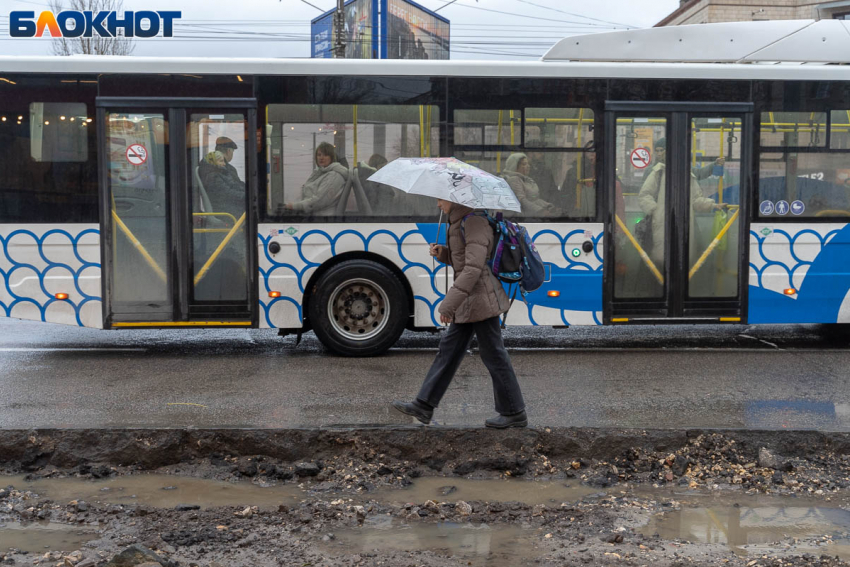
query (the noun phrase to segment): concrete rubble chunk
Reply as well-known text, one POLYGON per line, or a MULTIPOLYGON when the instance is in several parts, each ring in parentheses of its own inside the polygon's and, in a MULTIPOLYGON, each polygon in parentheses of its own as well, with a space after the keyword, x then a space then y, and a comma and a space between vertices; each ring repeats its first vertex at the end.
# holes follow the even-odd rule
POLYGON ((780 471, 789 471, 793 468, 789 461, 775 454, 766 448, 762 447, 759 449, 758 460, 758 467, 767 468, 780 471))
POLYGON ((133 545, 126 548, 111 559, 104 567, 139 567, 143 565, 147 567, 153 567, 158 564, 161 567, 179 567, 176 563, 167 560, 161 557, 153 551, 141 545, 133 545))
POLYGON ((472 506, 464 501, 458 501, 455 505, 457 512, 462 516, 468 516, 472 514, 472 506))
POLYGON ((317 476, 320 471, 320 466, 316 463, 300 462, 295 464, 295 474, 300 477, 317 476))

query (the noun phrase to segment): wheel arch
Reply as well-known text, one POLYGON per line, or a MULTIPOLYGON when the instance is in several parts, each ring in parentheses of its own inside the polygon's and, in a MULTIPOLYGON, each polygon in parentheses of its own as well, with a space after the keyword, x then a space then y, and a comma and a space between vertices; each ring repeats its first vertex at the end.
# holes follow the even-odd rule
POLYGON ((315 285, 323 275, 337 265, 349 260, 370 260, 382 265, 395 275, 403 285, 407 299, 408 315, 406 326, 409 329, 413 327, 414 303, 413 291, 409 281, 401 269, 386 258, 374 253, 362 251, 352 251, 337 255, 320 265, 310 277, 306 286, 302 302, 302 312, 304 316, 304 331, 313 328, 309 319, 309 304, 312 299, 315 285))

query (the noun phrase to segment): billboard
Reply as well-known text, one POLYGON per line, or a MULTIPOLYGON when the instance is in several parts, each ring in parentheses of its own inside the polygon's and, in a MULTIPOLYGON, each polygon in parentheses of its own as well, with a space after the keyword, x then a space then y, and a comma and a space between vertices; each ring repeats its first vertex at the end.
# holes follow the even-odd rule
MULTIPOLYGON (((355 59, 449 59, 449 20, 409 0, 349 0, 344 4, 345 46, 345 57, 355 59)), ((311 57, 316 58, 332 58, 335 39, 334 8, 311 21, 311 57)))
POLYGON ((450 27, 449 20, 409 0, 381 0, 382 26, 381 58, 392 59, 430 59, 445 60, 449 59, 449 47, 450 27))
MULTIPOLYGON (((378 10, 378 0, 349 0, 344 6, 345 35, 344 39, 346 48, 345 57, 355 59, 371 59, 378 58, 378 36, 377 32, 378 10)), ((311 56, 315 58, 332 58, 335 41, 334 20, 335 8, 311 21, 311 41, 312 49, 311 56)))

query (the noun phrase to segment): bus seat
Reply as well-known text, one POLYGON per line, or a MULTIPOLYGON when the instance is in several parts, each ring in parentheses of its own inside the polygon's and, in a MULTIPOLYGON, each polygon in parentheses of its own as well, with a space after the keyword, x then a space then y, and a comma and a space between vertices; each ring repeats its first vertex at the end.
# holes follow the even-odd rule
POLYGON ((193 180, 198 192, 199 197, 198 201, 193 199, 193 209, 198 208, 193 212, 213 212, 213 208, 204 187, 199 175, 199 166, 195 166, 193 169, 193 180))
POLYGON ((360 180, 359 175, 358 168, 354 168, 350 174, 350 178, 353 178, 353 187, 359 214, 372 216, 373 212, 372 208, 360 180))
POLYGON ((354 174, 349 167, 349 174, 339 198, 338 199, 335 210, 335 216, 344 216, 346 209, 353 182, 352 178, 354 174))

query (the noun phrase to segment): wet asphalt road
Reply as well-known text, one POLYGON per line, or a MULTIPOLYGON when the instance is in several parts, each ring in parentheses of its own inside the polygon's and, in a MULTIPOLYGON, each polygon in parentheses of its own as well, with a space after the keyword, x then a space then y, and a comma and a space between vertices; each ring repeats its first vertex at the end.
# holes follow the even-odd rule
MULTIPOLYGON (((209 427, 282 428, 410 424, 411 420, 388 407, 393 398, 412 398, 434 356, 439 336, 409 333, 385 356, 369 359, 345 359, 326 353, 311 333, 296 348, 294 337, 280 338, 271 330, 105 331, 0 319, 0 428, 209 427)), ((550 329, 517 328, 506 331, 506 341, 519 377, 533 426, 661 428, 724 428, 850 430, 850 330, 811 325, 805 326, 677 326, 550 329)), ((434 418, 441 425, 478 427, 494 412, 489 376, 476 354, 469 354, 434 418)))

